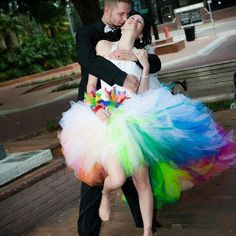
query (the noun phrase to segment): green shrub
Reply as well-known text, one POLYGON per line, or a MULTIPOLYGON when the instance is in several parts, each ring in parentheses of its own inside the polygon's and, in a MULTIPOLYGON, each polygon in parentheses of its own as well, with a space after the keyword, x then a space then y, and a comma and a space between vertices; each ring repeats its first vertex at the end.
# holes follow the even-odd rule
POLYGON ((230 109, 231 102, 232 104, 235 100, 234 99, 230 99, 230 100, 215 102, 206 104, 208 108, 214 112, 220 111, 222 110, 226 110, 230 109))
POLYGON ((0 82, 1 82, 17 78, 23 76, 29 75, 43 71, 56 68, 65 65, 70 64, 76 61, 76 55, 75 42, 74 38, 70 35, 59 35, 55 37, 51 37, 41 36, 28 38, 20 47, 15 48, 11 53, 6 50, 0 48, 0 53, 2 57, 0 61, 0 82))
POLYGON ((78 82, 72 82, 74 83, 64 84, 63 84, 52 90, 52 92, 54 92, 66 90, 71 89, 78 88, 79 84, 78 82))

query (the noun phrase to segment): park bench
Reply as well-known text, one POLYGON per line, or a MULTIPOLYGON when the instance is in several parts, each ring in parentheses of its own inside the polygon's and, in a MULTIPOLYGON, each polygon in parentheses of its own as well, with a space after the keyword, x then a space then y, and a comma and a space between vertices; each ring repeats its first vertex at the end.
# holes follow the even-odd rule
POLYGON ((228 61, 217 63, 200 66, 191 68, 183 69, 171 72, 161 72, 157 75, 160 81, 166 84, 170 84, 175 82, 177 86, 174 87, 175 93, 178 92, 184 93, 186 95, 204 102, 214 102, 227 100, 235 98, 236 92, 236 59, 228 61), (181 84, 186 85, 186 91, 178 85, 181 84))

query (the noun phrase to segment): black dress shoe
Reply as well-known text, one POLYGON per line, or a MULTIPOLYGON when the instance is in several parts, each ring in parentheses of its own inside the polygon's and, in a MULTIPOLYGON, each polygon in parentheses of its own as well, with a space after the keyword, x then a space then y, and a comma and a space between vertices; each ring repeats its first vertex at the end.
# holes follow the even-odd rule
POLYGON ((135 221, 135 224, 137 228, 143 228, 143 222, 141 221, 139 222, 135 221))
POLYGON ((161 223, 156 220, 153 220, 152 229, 152 231, 153 233, 157 231, 158 229, 162 227, 161 223))

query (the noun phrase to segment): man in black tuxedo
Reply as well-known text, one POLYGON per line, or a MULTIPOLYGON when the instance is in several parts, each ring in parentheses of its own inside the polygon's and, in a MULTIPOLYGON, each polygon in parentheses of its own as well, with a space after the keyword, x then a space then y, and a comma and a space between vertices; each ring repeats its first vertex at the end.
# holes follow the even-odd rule
MULTIPOLYGON (((117 41, 120 37, 120 30, 118 30, 125 22, 131 10, 131 0, 105 0, 104 11, 101 21, 95 23, 91 25, 82 27, 77 30, 76 41, 78 62, 81 67, 81 80, 79 88, 78 100, 83 100, 86 89, 88 78, 88 74, 91 74, 99 78, 101 78, 110 85, 116 84, 125 87, 134 92, 136 92, 138 85, 137 79, 132 75, 127 74, 119 69, 111 62, 100 56, 97 56, 95 48, 98 41, 104 39, 112 41, 117 41)), ((101 220, 98 214, 98 210, 100 205, 102 186, 91 187, 82 182, 81 184, 80 209, 80 213, 78 221, 78 232, 80 236, 98 236, 100 231, 101 224, 101 220)), ((130 207, 134 220, 137 227, 142 227, 142 218, 139 206, 138 195, 131 178, 128 178, 122 189, 130 207)), ((149 55, 150 73, 154 73, 160 70, 161 66, 161 62, 157 56, 153 54, 154 55, 149 55)), ((100 82, 98 82, 97 89, 100 89, 100 82)))

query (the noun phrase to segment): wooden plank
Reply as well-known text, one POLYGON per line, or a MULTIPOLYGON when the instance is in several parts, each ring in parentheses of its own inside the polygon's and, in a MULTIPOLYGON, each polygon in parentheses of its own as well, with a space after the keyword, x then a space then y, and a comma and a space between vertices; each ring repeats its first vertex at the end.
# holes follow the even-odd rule
POLYGON ((1 230, 1 232, 6 234, 7 235, 18 235, 17 233, 21 232, 21 234, 25 232, 39 223, 44 219, 48 217, 54 213, 61 208, 64 207, 71 202, 78 198, 79 189, 74 188, 74 189, 65 190, 64 194, 61 194, 57 195, 55 199, 52 199, 48 201, 48 203, 47 207, 42 210, 42 208, 38 208, 32 209, 32 211, 27 213, 26 215, 19 217, 18 218, 14 223, 15 224, 10 224, 6 227, 1 230))
POLYGON ((13 196, 18 192, 20 192, 29 187, 52 175, 57 172, 65 168, 64 160, 59 158, 45 165, 35 169, 35 170, 30 172, 25 175, 2 187, 1 186, 0 193, 0 213, 1 211, 1 204, 4 200, 8 199, 12 196, 13 196))
MULTIPOLYGON (((217 86, 217 83, 214 87, 211 85, 205 85, 203 89, 203 87, 204 86, 199 86, 194 88, 190 88, 186 91, 190 93, 191 93, 195 91, 197 91, 198 92, 203 90, 204 88, 204 90, 208 91, 210 90, 215 92, 215 94, 217 90, 213 90, 216 88, 220 88, 219 89, 224 92, 225 91, 225 87, 229 85, 227 84, 218 84, 217 86)), ((229 91, 236 92, 235 88, 232 85, 232 89, 229 91)))
POLYGON ((230 78, 226 79, 228 80, 223 80, 223 82, 221 78, 217 78, 219 79, 210 80, 206 80, 199 82, 200 81, 195 81, 191 83, 190 84, 187 80, 187 84, 190 90, 191 89, 195 89, 195 87, 204 86, 210 85, 214 87, 214 86, 218 86, 219 84, 226 85, 230 85, 228 86, 232 85, 234 88, 234 83, 232 79, 230 78))
POLYGON ((190 90, 186 92, 189 93, 196 94, 201 92, 202 93, 210 94, 217 93, 226 93, 235 92, 235 88, 234 88, 230 86, 224 86, 226 87, 219 86, 221 87, 215 87, 210 89, 208 88, 200 88, 199 86, 199 89, 194 90, 190 90))
POLYGON ((195 78, 188 78, 185 80, 189 82, 187 83, 191 83, 197 81, 201 83, 202 82, 209 81, 213 80, 218 79, 222 81, 229 80, 233 81, 233 74, 229 73, 219 73, 217 74, 216 74, 212 76, 199 77, 195 78))
POLYGON ((230 99, 234 99, 235 95, 234 93, 229 93, 231 94, 223 94, 211 95, 199 97, 192 98, 198 100, 199 100, 206 103, 216 102, 221 101, 225 101, 230 99))
MULTIPOLYGON (((40 195, 40 191, 38 191, 39 198, 37 200, 33 201, 30 202, 20 209, 15 211, 15 212, 8 215, 7 215, 1 219, 1 228, 7 228, 10 223, 10 225, 15 222, 20 218, 25 216, 23 215, 29 215, 33 210, 35 215, 37 212, 41 212, 47 210, 52 204, 59 197, 63 199, 63 196, 67 196, 70 193, 71 189, 80 189, 80 185, 76 183, 73 181, 69 181, 69 182, 53 190, 45 195, 40 195)), ((79 193, 78 196, 79 198, 79 193)))
POLYGON ((236 91, 234 80, 234 75, 236 71, 236 60, 229 61, 200 66, 198 67, 188 68, 172 72, 159 73, 158 78, 161 82, 168 83, 175 81, 181 81, 185 80, 187 84, 187 91, 182 91, 180 92, 188 96, 206 101, 213 101, 224 100, 235 97, 236 91))
POLYGON ((222 68, 226 68, 231 67, 236 68, 236 60, 233 60, 229 61, 223 62, 212 64, 204 65, 196 67, 186 68, 187 69, 182 69, 172 72, 160 72, 159 75, 165 74, 163 75, 173 74, 178 75, 179 73, 182 74, 190 74, 199 72, 204 71, 214 70, 218 68, 218 69, 222 68))
POLYGON ((210 73, 206 72, 196 73, 192 72, 191 74, 184 74, 178 75, 178 76, 174 74, 170 74, 167 76, 158 75, 158 79, 164 81, 171 81, 185 79, 205 79, 210 78, 216 76, 220 76, 220 74, 232 76, 232 79, 235 72, 236 72, 236 68, 233 68, 231 67, 226 69, 220 70, 215 70, 214 72, 210 73))
MULTIPOLYGON (((188 86, 191 87, 196 85, 194 84, 214 84, 215 82, 220 83, 220 82, 224 83, 226 82, 230 84, 234 85, 233 77, 230 75, 223 74, 225 75, 218 74, 218 75, 212 78, 199 78, 187 79, 185 78, 186 81, 188 86)), ((161 79, 161 82, 168 83, 175 81, 182 81, 184 80, 182 77, 182 79, 170 81, 162 81, 161 79)))
POLYGON ((202 88, 203 87, 199 87, 193 90, 190 89, 187 91, 192 93, 196 91, 197 92, 203 91, 203 92, 205 91, 210 93, 214 92, 215 93, 220 93, 235 92, 235 88, 231 86, 226 85, 224 86, 220 85, 222 86, 208 87, 210 88, 206 87, 202 88))
POLYGON ((198 100, 201 101, 205 103, 210 103, 214 102, 230 100, 230 99, 234 99, 234 93, 231 93, 227 94, 220 94, 214 95, 216 94, 210 95, 203 95, 199 94, 198 96, 186 95, 187 96, 194 100, 198 100))
MULTIPOLYGON (((55 186, 59 186, 62 185, 75 178, 73 172, 67 173, 65 169, 62 170, 48 177, 26 189, 25 189, 17 194, 7 199, 0 204, 1 209, 0 212, 0 218, 1 218, 5 215, 12 213, 22 208, 27 204, 28 204, 32 201, 36 201, 39 197, 39 193, 35 189, 40 190, 40 194, 42 195, 46 195, 52 191, 55 186), (5 208, 6 204, 9 205, 7 209, 5 208)), ((1 227, 2 222, 1 220, 0 225, 1 227)))

